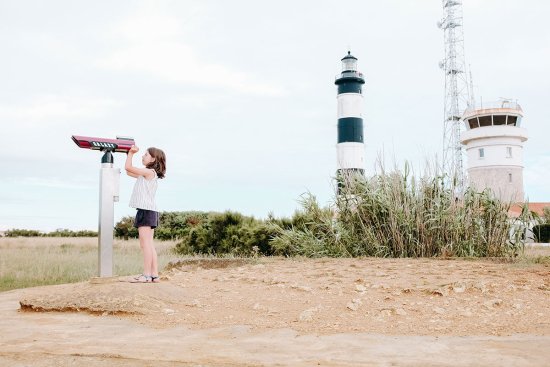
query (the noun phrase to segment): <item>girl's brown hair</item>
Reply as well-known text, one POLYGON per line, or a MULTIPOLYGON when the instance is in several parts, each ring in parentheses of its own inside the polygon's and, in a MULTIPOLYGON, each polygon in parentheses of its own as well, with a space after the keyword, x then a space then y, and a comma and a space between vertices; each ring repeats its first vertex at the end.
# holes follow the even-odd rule
POLYGON ((160 149, 153 147, 149 147, 147 150, 148 152, 155 160, 146 166, 145 168, 154 169, 157 175, 157 177, 161 179, 165 177, 166 169, 166 157, 164 152, 160 149))

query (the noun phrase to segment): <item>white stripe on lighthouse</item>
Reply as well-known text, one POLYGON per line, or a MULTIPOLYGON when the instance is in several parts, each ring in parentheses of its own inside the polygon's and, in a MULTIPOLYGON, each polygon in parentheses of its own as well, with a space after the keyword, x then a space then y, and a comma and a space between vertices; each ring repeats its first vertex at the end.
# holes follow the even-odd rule
POLYGON ((337 103, 338 107, 337 114, 337 118, 354 117, 362 117, 362 112, 363 98, 362 94, 354 93, 345 93, 337 95, 337 103))
POLYGON ((365 156, 364 143, 359 143, 347 142, 343 143, 337 144, 337 165, 338 169, 364 169, 365 163, 365 156))

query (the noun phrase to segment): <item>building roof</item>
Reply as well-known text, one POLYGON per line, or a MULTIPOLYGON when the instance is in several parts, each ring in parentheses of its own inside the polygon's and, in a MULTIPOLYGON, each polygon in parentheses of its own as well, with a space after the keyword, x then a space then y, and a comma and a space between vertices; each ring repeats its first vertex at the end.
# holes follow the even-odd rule
POLYGON ((351 54, 349 50, 348 53, 345 57, 340 60, 342 61, 347 59, 351 59, 358 60, 355 56, 351 55, 351 54))
MULTIPOLYGON (((527 204, 530 211, 535 213, 541 216, 543 215, 543 209, 547 207, 550 208, 550 202, 529 202, 527 204)), ((521 213, 523 206, 523 204, 513 204, 510 208, 507 214, 511 217, 518 217, 521 213)))

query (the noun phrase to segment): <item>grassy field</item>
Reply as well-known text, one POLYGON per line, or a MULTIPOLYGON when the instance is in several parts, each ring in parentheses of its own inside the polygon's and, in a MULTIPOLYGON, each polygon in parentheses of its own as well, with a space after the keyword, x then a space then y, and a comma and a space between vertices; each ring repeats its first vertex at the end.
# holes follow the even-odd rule
MULTIPOLYGON (((97 238, 47 238, 41 237, 17 238, 0 237, 0 292, 20 288, 85 281, 97 276, 98 262, 98 245, 97 238)), ((140 274, 142 270, 142 257, 138 240, 114 240, 114 274, 120 276, 135 274, 140 274)), ((550 264, 550 246, 527 246, 524 254, 515 260, 518 267, 534 263, 550 264)), ((171 252, 175 245, 175 241, 154 241, 159 257, 159 271, 163 269, 169 261, 181 257, 171 252)))
MULTIPOLYGON (((20 238, 8 238, 0 237, 0 291, 44 285, 70 283, 84 281, 96 276, 98 271, 98 238, 44 238, 40 237, 20 238)), ((142 257, 138 240, 114 240, 114 275, 123 275, 140 274, 142 270, 142 257)), ((172 252, 176 242, 168 241, 156 241, 155 245, 159 256, 159 269, 161 270, 172 258, 176 257, 172 252)))

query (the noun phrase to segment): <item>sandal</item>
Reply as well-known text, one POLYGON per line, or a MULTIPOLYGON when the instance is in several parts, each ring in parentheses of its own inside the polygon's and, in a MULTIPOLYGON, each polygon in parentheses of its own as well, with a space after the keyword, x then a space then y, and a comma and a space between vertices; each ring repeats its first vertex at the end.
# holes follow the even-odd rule
POLYGON ((134 278, 131 282, 132 283, 147 283, 152 282, 152 277, 147 275, 142 274, 134 278))
POLYGON ((159 283, 160 281, 159 276, 151 276, 150 279, 151 277, 151 282, 154 283, 159 283))

